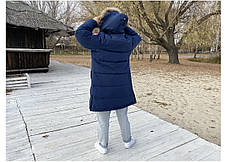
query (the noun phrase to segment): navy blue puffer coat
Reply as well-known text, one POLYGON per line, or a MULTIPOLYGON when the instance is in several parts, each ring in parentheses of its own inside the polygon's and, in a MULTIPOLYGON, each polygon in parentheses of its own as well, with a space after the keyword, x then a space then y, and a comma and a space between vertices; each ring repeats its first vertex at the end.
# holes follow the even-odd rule
POLYGON ((120 109, 125 107, 136 103, 136 99, 134 93, 132 85, 129 58, 130 55, 133 50, 141 40, 141 37, 133 30, 127 26, 128 19, 127 15, 113 11, 104 15, 101 22, 100 27, 99 25, 100 30, 99 34, 92 34, 93 29, 98 26, 97 22, 92 19, 87 20, 86 22, 79 26, 75 33, 76 38, 82 46, 91 50, 91 56, 92 60, 91 65, 91 81, 90 94, 89 107, 91 111, 108 111, 113 110, 120 109))

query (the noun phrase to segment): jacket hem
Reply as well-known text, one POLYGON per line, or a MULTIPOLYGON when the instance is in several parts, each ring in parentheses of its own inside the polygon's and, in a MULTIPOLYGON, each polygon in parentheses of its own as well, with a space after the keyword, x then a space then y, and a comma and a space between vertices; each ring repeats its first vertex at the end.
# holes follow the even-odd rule
POLYGON ((136 101, 134 101, 128 104, 122 105, 117 107, 113 107, 105 108, 105 111, 104 109, 102 110, 93 110, 96 108, 91 108, 90 106, 90 111, 95 112, 99 112, 108 111, 122 109, 128 106, 132 105, 136 103, 136 101))

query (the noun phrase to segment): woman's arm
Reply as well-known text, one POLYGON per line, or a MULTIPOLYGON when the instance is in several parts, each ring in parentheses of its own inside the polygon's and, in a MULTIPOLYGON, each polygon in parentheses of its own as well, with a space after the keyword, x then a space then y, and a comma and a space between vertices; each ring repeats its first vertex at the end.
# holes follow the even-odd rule
POLYGON ((100 48, 101 40, 99 35, 93 35, 92 32, 94 28, 98 27, 98 23, 95 19, 94 17, 94 19, 90 19, 86 21, 86 22, 79 26, 75 32, 75 36, 77 40, 84 48, 93 49, 97 49, 99 46, 100 48))
POLYGON ((125 28, 125 34, 127 34, 127 35, 132 37, 132 47, 133 49, 138 45, 141 40, 141 38, 139 34, 129 27, 127 25, 125 28))

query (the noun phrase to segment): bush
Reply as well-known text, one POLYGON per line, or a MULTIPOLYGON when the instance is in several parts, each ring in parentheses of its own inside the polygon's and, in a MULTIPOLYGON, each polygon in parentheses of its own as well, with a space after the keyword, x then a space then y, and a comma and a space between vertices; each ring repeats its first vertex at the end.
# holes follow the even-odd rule
POLYGON ((218 54, 218 55, 207 57, 209 58, 189 58, 188 60, 190 61, 199 62, 212 63, 217 64, 221 64, 221 55, 218 54))

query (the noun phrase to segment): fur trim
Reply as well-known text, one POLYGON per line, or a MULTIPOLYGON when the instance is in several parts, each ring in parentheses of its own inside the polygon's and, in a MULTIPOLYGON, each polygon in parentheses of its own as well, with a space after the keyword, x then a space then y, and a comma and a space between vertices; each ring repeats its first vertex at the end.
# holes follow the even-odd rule
POLYGON ((105 14, 109 12, 116 11, 120 13, 121 13, 120 9, 113 7, 108 7, 102 11, 100 15, 102 20, 102 18, 103 18, 105 14))

